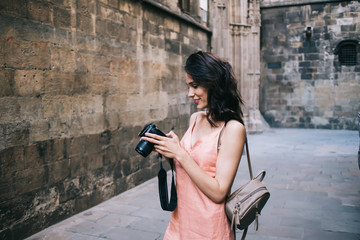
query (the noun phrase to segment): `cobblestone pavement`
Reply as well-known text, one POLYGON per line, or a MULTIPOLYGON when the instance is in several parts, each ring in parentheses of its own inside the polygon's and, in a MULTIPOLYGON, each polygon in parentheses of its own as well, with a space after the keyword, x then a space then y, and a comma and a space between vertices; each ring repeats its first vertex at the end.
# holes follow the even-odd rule
MULTIPOLYGON (((297 240, 304 239, 308 240, 317 239, 331 240, 335 239, 360 240, 360 173, 358 163, 359 131, 329 130, 288 129, 271 129, 261 134, 249 135, 249 145, 254 174, 263 169, 268 171, 264 181, 271 193, 271 197, 263 210, 259 220, 259 230, 255 231, 251 224, 246 240, 297 240)), ((42 239, 94 240, 99 239, 143 240, 161 239, 169 221, 170 213, 160 210, 156 177, 105 202, 65 220, 38 233, 28 238, 29 240, 42 239)), ((248 175, 245 155, 243 156, 233 188, 240 186, 247 181, 248 175)), ((237 234, 237 239, 241 239, 241 230, 237 234)))

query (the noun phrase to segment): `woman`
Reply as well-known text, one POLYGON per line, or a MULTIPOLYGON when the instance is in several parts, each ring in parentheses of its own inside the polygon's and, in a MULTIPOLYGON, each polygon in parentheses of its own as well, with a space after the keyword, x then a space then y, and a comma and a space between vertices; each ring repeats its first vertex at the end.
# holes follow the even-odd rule
POLYGON ((175 240, 206 239, 234 239, 234 234, 225 213, 224 206, 226 196, 230 193, 232 184, 235 177, 242 153, 245 140, 245 131, 241 108, 242 101, 239 93, 231 65, 213 54, 200 51, 189 56, 185 64, 186 78, 186 83, 188 87, 188 97, 193 99, 199 110, 205 110, 194 113, 190 118, 189 128, 180 142, 176 134, 172 131, 164 137, 149 133, 141 140, 146 140, 155 144, 154 150, 164 156, 175 160, 176 182, 178 201, 177 208, 172 212, 171 219, 163 239, 175 240))

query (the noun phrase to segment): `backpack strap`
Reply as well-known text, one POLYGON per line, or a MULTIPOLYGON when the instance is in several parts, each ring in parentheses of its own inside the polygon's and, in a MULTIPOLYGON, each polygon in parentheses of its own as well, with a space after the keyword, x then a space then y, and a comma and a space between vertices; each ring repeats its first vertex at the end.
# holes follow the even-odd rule
MULTIPOLYGON (((251 163, 250 158, 248 143, 247 136, 246 134, 245 139, 245 146, 247 158, 249 172, 250 178, 251 181, 253 179, 253 175, 251 163)), ((241 239, 241 240, 245 240, 246 234, 247 236, 248 227, 246 227, 243 231, 243 233, 241 239)), ((220 144, 220 139, 222 135, 224 128, 225 130, 226 124, 222 129, 219 136, 218 143, 218 150, 219 152, 220 144)), ((234 228, 234 235, 236 238, 236 228, 234 228)), ((262 176, 261 181, 263 177, 264 176, 262 176)), ((259 176, 258 174, 257 178, 259 176)))
POLYGON ((247 236, 248 227, 246 227, 243 232, 241 240, 245 240, 246 234, 247 236))

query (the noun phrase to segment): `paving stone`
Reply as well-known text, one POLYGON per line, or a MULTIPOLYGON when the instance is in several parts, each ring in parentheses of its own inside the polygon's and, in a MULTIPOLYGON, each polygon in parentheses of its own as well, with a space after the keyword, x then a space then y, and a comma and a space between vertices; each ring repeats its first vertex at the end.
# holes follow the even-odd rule
POLYGON ((108 239, 112 239, 117 240, 115 239, 123 240, 121 239, 132 240, 146 240, 153 239, 155 240, 160 238, 160 234, 158 233, 151 232, 147 231, 142 231, 126 228, 112 228, 112 229, 102 235, 103 238, 108 239))
POLYGON ((107 215, 101 219, 100 219, 95 223, 98 224, 99 224, 103 226, 122 227, 126 227, 130 226, 133 222, 135 222, 140 219, 137 217, 125 215, 115 214, 109 214, 107 215))
POLYGON ((76 225, 74 225, 65 230, 68 230, 66 231, 74 232, 91 235, 94 236, 99 236, 110 227, 107 225, 102 225, 88 221, 85 222, 82 222, 76 225))
POLYGON ((320 229, 321 227, 321 223, 320 219, 308 218, 309 219, 303 218, 296 217, 298 218, 292 217, 283 217, 281 222, 280 223, 281 226, 300 227, 302 227, 308 229, 308 228, 313 229, 320 229))
POLYGON ((352 240, 358 240, 360 239, 360 235, 351 233, 330 231, 321 230, 305 229, 304 236, 303 240, 304 239, 308 239, 325 240, 337 240, 341 239, 352 240))
POLYGON ((90 221, 95 221, 93 222, 97 221, 97 220, 102 218, 108 214, 105 212, 100 211, 96 211, 88 210, 83 213, 78 215, 80 217, 85 220, 90 221))
POLYGON ((43 234, 34 235, 28 238, 28 240, 48 240, 61 239, 63 240, 68 239, 72 239, 77 234, 70 232, 68 232, 63 230, 57 229, 53 230, 49 229, 49 231, 45 230, 41 233, 43 234))
POLYGON ((103 240, 107 238, 105 238, 96 236, 86 235, 81 234, 77 234, 72 238, 67 240, 103 240))
POLYGON ((275 237, 281 238, 298 239, 302 239, 302 238, 304 234, 304 229, 303 227, 299 227, 279 226, 266 226, 262 225, 256 233, 256 235, 270 236, 275 237))
POLYGON ((165 232, 169 222, 167 218, 167 220, 160 220, 145 218, 139 218, 138 221, 134 222, 130 225, 130 228, 135 230, 146 231, 157 233, 160 235, 161 234, 165 232))

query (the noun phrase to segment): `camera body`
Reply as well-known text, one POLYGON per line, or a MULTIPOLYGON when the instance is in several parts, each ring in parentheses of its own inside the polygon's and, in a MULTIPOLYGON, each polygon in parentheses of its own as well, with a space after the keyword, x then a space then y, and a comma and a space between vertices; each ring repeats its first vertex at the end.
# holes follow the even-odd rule
MULTIPOLYGON (((135 149, 138 153, 144 157, 147 157, 152 151, 154 147, 154 144, 150 142, 143 140, 141 140, 137 145, 135 149)), ((138 136, 141 137, 145 136, 146 133, 150 133, 155 134, 162 136, 166 136, 163 132, 158 129, 155 124, 151 123, 149 124, 147 124, 144 128, 139 134, 138 136)))

